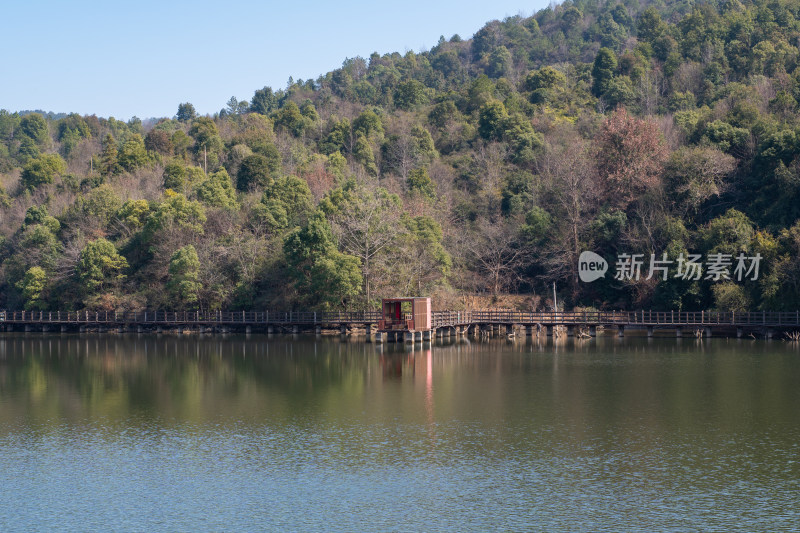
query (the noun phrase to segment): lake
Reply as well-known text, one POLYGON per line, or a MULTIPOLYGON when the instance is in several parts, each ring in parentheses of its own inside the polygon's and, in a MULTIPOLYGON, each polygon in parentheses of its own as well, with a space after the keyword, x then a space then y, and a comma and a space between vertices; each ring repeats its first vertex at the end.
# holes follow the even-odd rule
POLYGON ((0 339, 0 531, 256 531, 488 531, 800 531, 800 346, 783 341, 609 337, 590 339, 461 341, 443 345, 383 345, 324 337, 1 334, 0 339))

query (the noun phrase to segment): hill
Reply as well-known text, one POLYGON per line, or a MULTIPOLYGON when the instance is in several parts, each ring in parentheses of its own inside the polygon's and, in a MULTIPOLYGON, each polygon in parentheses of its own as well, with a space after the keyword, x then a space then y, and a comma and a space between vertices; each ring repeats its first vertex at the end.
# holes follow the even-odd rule
POLYGON ((285 89, 260 88, 248 102, 232 98, 215 116, 198 116, 190 103, 181 103, 174 117, 147 121, 0 111, 0 307, 29 309, 258 308, 363 308, 390 294, 434 294, 443 305, 467 305, 475 295, 519 293, 527 307, 548 307, 554 281, 567 307, 682 309, 796 309, 800 294, 800 145, 798 48, 800 1, 604 2, 589 0, 549 7, 531 16, 489 22, 470 39, 442 37, 432 50, 353 58, 314 80, 291 80, 285 89), (578 258, 586 249, 600 254, 610 265, 605 278, 589 284, 579 279, 578 258))

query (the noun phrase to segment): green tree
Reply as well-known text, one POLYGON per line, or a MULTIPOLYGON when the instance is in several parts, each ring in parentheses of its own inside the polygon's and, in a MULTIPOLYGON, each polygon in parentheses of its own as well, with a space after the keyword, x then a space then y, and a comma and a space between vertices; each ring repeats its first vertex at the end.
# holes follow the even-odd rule
POLYGON ((295 137, 301 136, 308 125, 309 120, 304 117, 297 105, 290 100, 285 106, 275 113, 274 118, 276 126, 283 129, 295 137))
POLYGON ((592 94, 600 98, 608 89, 609 84, 614 76, 614 72, 617 67, 617 58, 613 51, 608 48, 602 47, 598 52, 593 63, 592 74, 593 83, 592 84, 592 94))
POLYGON ((492 78, 498 78, 508 76, 511 72, 513 64, 511 53, 505 46, 499 46, 490 53, 488 60, 487 74, 492 78))
POLYGON ((236 199, 236 194, 230 177, 224 168, 216 172, 209 175, 198 187, 197 192, 197 196, 201 201, 210 206, 231 209, 235 209, 238 205, 236 199))
POLYGON ((163 174, 163 187, 178 192, 184 192, 186 185, 186 179, 187 171, 184 165, 177 161, 171 161, 165 166, 163 174))
POLYGON ((284 208, 287 214, 290 225, 297 225, 303 221, 311 210, 313 206, 313 198, 307 183, 303 180, 295 176, 285 176, 277 179, 265 190, 262 201, 275 201, 280 203, 284 208))
POLYGON ((196 111, 193 105, 187 102, 179 104, 178 109, 176 116, 176 119, 182 122, 189 122, 195 119, 197 115, 196 111))
POLYGON ((377 168, 372 147, 366 137, 362 135, 359 135, 356 142, 353 152, 353 156, 356 161, 363 165, 364 169, 372 176, 377 176, 377 168))
POLYGON ((430 293, 435 286, 442 283, 449 272, 452 265, 452 261, 443 244, 443 232, 440 224, 428 216, 406 217, 402 220, 408 231, 403 236, 403 245, 400 252, 404 258, 400 264, 409 270, 402 277, 405 281, 405 285, 402 289, 402 294, 421 294, 430 293))
POLYGON ((314 123, 319 120, 319 116, 313 102, 307 99, 300 107, 300 111, 302 115, 306 120, 306 127, 310 127, 314 123))
POLYGON ((100 170, 103 175, 108 176, 115 174, 119 168, 117 144, 111 134, 107 134, 102 142, 102 150, 100 158, 100 170))
POLYGON ((131 172, 145 165, 149 160, 143 138, 138 134, 133 134, 124 144, 118 155, 118 164, 125 170, 131 172))
POLYGON ((724 282, 713 285, 712 290, 717 310, 727 312, 744 312, 752 310, 752 302, 743 287, 732 282, 724 282))
POLYGON ((169 265, 169 280, 167 284, 167 289, 176 307, 191 307, 197 303, 202 286, 199 279, 200 262, 195 247, 190 244, 177 250, 171 257, 169 265))
POLYGON ((345 307, 348 301, 358 295, 362 282, 359 259, 339 252, 336 248, 330 225, 322 213, 316 212, 310 216, 305 225, 297 228, 286 236, 283 248, 286 259, 296 290, 304 296, 307 304, 324 308, 345 307))
POLYGON ((348 303, 358 296, 362 282, 362 277, 360 271, 360 263, 358 258, 345 254, 334 249, 318 258, 311 271, 311 279, 310 290, 316 295, 323 310, 346 308, 348 303))
POLYGON ((85 193, 79 194, 72 206, 69 207, 65 213, 64 218, 68 221, 74 222, 89 219, 96 219, 102 228, 106 228, 122 206, 122 201, 108 184, 103 184, 85 193))
POLYGON ((48 126, 43 116, 38 113, 31 113, 22 117, 19 124, 20 134, 32 140, 38 146, 44 148, 49 144, 50 139, 48 126))
POLYGON ((207 117, 198 117, 192 121, 192 125, 189 131, 189 135, 195 139, 194 149, 196 154, 201 154, 205 157, 209 154, 215 154, 221 150, 223 145, 218 129, 213 120, 207 117))
POLYGON ((265 87, 255 91, 253 98, 251 100, 250 107, 251 111, 264 115, 269 115, 273 110, 277 109, 279 100, 278 96, 274 93, 270 87, 265 87))
POLYGON ((532 71, 528 74, 524 83, 524 88, 531 93, 531 103, 544 103, 552 99, 555 94, 564 90, 567 80, 564 74, 550 66, 545 66, 540 69, 532 71))
POLYGON ((413 79, 399 83, 394 93, 394 103, 399 109, 406 110, 410 110, 426 102, 427 98, 425 87, 421 82, 413 79))
POLYGON ((320 149, 324 154, 329 155, 335 152, 343 152, 348 150, 351 133, 351 126, 349 120, 345 119, 339 120, 332 120, 331 130, 325 138, 320 144, 320 149))
POLYGON ((85 293, 89 295, 104 291, 111 285, 125 278, 123 272, 128 266, 127 260, 119 254, 113 243, 103 238, 87 242, 80 254, 77 266, 78 275, 85 293))
POLYGON ((81 140, 91 138, 91 133, 85 120, 79 115, 72 113, 65 118, 59 121, 58 128, 58 139, 62 145, 62 151, 66 157, 70 154, 81 140))
POLYGON ((207 218, 202 204, 196 201, 190 201, 183 195, 168 190, 152 214, 147 220, 144 229, 145 240, 150 240, 157 232, 167 230, 171 228, 182 228, 202 235, 207 218))
POLYGON ((735 254, 739 252, 748 252, 752 250, 755 233, 753 222, 741 211, 731 208, 723 214, 713 219, 704 227, 700 229, 698 236, 704 251, 710 253, 735 254))
POLYGON ((237 189, 241 191, 248 191, 268 186, 273 180, 280 168, 280 157, 276 150, 271 156, 267 156, 260 154, 253 154, 244 158, 239 169, 237 176, 237 189))
POLYGON ((637 23, 637 30, 638 38, 643 41, 652 43, 664 32, 665 26, 658 11, 654 6, 650 6, 642 12, 637 23))
POLYGON ((42 185, 53 183, 56 177, 60 176, 66 172, 66 163, 58 154, 43 154, 29 161, 23 168, 21 176, 21 180, 24 187, 30 190, 35 189, 42 185))
POLYGON ((459 113, 457 108, 451 100, 446 100, 446 101, 438 103, 432 108, 428 116, 430 123, 437 128, 442 129, 447 125, 450 120, 459 120, 459 113))
POLYGON ((116 215, 116 219, 121 223, 124 224, 129 231, 135 231, 143 227, 151 211, 149 203, 143 199, 138 200, 128 200, 121 206, 116 215))
POLYGON ((357 136, 362 136, 368 139, 371 137, 379 137, 383 135, 384 130, 381 118, 371 109, 366 109, 357 117, 353 120, 352 127, 353 133, 357 136))
POLYGON ((504 105, 500 100, 491 100, 482 106, 479 115, 479 123, 478 132, 485 140, 501 140, 504 130, 505 124, 508 118, 508 114, 504 105))
POLYGON ((26 309, 42 310, 46 308, 45 297, 45 292, 49 282, 47 274, 44 269, 38 266, 33 266, 26 271, 24 278, 15 285, 21 292, 24 300, 26 309))
POLYGON ((409 191, 417 193, 424 197, 431 199, 435 199, 435 187, 431 179, 428 174, 427 168, 421 167, 410 172, 407 181, 407 186, 409 191))

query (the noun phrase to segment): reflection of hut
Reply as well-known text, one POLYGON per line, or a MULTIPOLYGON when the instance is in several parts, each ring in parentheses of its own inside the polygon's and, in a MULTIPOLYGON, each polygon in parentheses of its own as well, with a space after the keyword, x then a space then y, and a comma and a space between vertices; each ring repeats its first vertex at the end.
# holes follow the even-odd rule
POLYGON ((376 340, 381 341, 385 340, 394 341, 403 339, 409 341, 420 340, 424 337, 430 338, 432 326, 431 301, 430 297, 410 297, 406 298, 391 298, 382 300, 382 314, 379 322, 376 340))

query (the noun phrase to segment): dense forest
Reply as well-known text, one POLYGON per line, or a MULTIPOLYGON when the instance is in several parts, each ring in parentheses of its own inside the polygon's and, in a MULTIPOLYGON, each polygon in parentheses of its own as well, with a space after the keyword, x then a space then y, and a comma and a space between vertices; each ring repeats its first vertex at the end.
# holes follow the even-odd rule
POLYGON ((355 57, 315 80, 289 80, 284 89, 258 88, 247 102, 233 97, 216 115, 199 117, 191 103, 181 103, 174 118, 122 121, 91 116, 0 112, 0 309, 359 309, 375 306, 380 297, 413 294, 433 295, 436 307, 470 306, 475 295, 523 294, 525 309, 549 309, 554 282, 566 308, 739 309, 795 310, 800 299, 800 0, 669 2, 577 0, 546 8, 531 16, 489 22, 470 39, 443 38, 429 51, 355 57), (729 276, 677 276, 678 257, 733 257, 729 276), (611 269, 604 279, 588 284, 578 279, 578 256, 588 249, 606 258, 611 269), (642 276, 613 276, 619 254, 643 254, 642 276), (757 279, 733 276, 738 254, 761 258, 757 279), (669 275, 646 276, 652 257, 675 261, 669 275))

